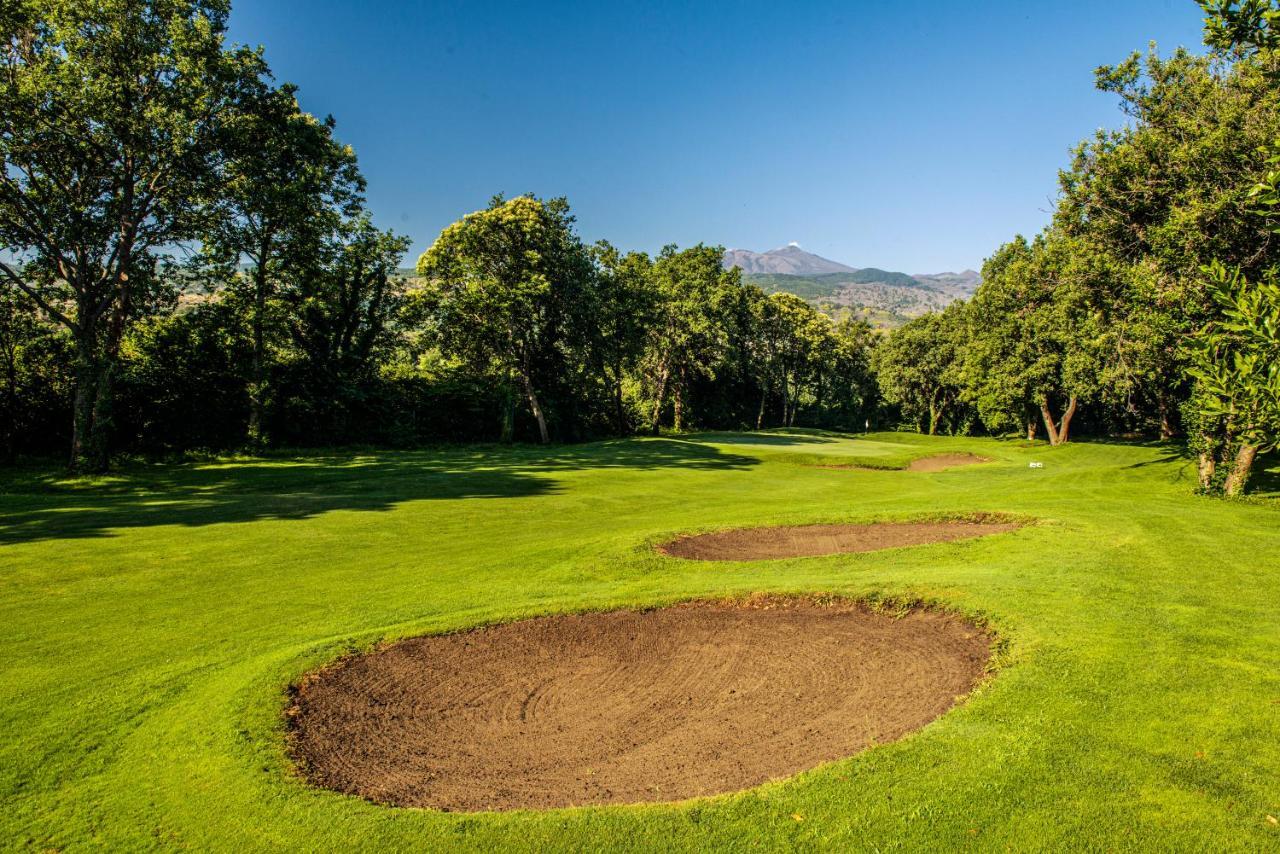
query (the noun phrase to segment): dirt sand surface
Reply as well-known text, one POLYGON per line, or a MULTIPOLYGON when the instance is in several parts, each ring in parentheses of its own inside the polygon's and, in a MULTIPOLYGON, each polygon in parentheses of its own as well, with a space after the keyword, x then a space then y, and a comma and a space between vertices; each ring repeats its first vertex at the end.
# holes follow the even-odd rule
POLYGON ((882 549, 959 540, 1006 532, 1020 527, 1016 522, 998 522, 939 521, 921 522, 786 526, 751 528, 680 537, 659 547, 664 554, 689 559, 738 561, 787 558, 873 551, 882 549))
POLYGON ((935 472, 954 467, 990 462, 988 458, 970 454, 942 454, 914 460, 906 467, 906 471, 915 472, 935 472))
POLYGON ((312 783, 384 803, 467 811, 675 800, 748 788, 898 738, 940 716, 979 681, 991 649, 988 635, 958 617, 920 610, 899 618, 869 612, 858 605, 761 598, 750 603, 694 603, 644 612, 626 611, 540 618, 460 633, 410 639, 311 674, 297 689, 290 713, 292 754, 312 783))

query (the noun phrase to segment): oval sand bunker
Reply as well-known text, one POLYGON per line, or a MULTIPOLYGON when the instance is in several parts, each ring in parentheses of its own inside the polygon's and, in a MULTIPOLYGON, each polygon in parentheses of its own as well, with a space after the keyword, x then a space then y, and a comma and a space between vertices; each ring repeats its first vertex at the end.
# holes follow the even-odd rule
POLYGON ((967 453, 953 453, 949 454, 942 454, 915 459, 908 464, 905 470, 911 472, 937 472, 955 467, 985 463, 992 461, 987 458, 967 453))
POLYGON ((815 467, 826 469, 881 472, 898 472, 902 471, 913 472, 935 473, 957 467, 992 462, 989 458, 966 453, 948 453, 914 459, 902 469, 875 468, 859 465, 851 465, 835 463, 822 464, 815 467))
POLYGON ((659 547, 664 554, 689 559, 737 561, 819 556, 842 553, 853 553, 974 538, 1013 530, 1020 526, 1016 523, 985 521, 934 521, 761 527, 725 531, 680 537, 659 547))
POLYGON ((808 600, 766 599, 744 604, 694 603, 645 612, 625 611, 539 618, 460 633, 407 640, 315 673, 300 685, 291 710, 293 755, 312 783, 384 803, 468 811, 675 800, 744 789, 898 738, 940 716, 979 681, 989 654, 989 637, 960 618, 925 610, 897 618, 875 614, 853 604, 821 605, 808 600))

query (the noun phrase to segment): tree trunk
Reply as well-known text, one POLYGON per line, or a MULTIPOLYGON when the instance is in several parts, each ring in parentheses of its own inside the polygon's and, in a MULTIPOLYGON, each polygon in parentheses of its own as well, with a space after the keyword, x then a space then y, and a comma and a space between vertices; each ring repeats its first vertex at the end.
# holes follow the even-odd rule
POLYGON ((1168 402, 1164 394, 1158 395, 1159 433, 1160 440, 1168 440, 1176 437, 1176 431, 1171 420, 1168 402))
POLYGON ((785 425, 788 429, 794 426, 798 404, 799 392, 798 383, 794 378, 789 381, 787 388, 787 401, 785 421, 785 425))
POLYGON ((1060 439, 1058 434, 1057 425, 1052 415, 1047 398, 1041 400, 1041 415, 1047 431, 1051 445, 1056 446, 1060 444, 1060 439))
POLYGON ((767 387, 762 387, 756 423, 756 429, 758 430, 762 429, 763 424, 763 420, 765 413, 768 390, 767 387))
POLYGON ((97 384, 97 362, 92 340, 81 334, 76 339, 75 385, 73 403, 72 441, 68 466, 72 472, 80 473, 86 470, 89 464, 88 457, 93 414, 94 395, 97 384))
POLYGON ((91 473, 102 473, 108 471, 110 460, 110 446, 114 384, 116 364, 114 357, 103 360, 97 373, 91 410, 91 421, 88 437, 88 443, 84 457, 87 471, 91 473))
POLYGON ((783 427, 788 426, 789 418, 790 394, 789 389, 789 381, 786 372, 784 371, 781 382, 782 400, 781 425, 783 427))
POLYGON ((824 409, 826 397, 825 380, 825 374, 819 371, 816 379, 814 408, 815 412, 815 424, 812 426, 825 426, 824 409))
POLYGON ((666 388, 669 375, 669 370, 664 361, 660 368, 651 421, 651 433, 656 436, 660 433, 661 415, 665 399, 666 388))
POLYGON ((541 444, 550 444, 549 434, 544 414, 528 374, 522 373, 521 377, 527 398, 538 425, 541 444))
POLYGON ((500 437, 500 442, 504 444, 510 444, 514 439, 515 406, 518 398, 509 375, 502 388, 503 392, 502 399, 502 419, 500 437))
POLYGON ((1224 490, 1225 494, 1229 496, 1235 496, 1243 494, 1254 462, 1258 451, 1258 446, 1249 444, 1242 444, 1235 457, 1233 468, 1225 481, 1224 490))
POLYGON ((941 416, 941 412, 937 404, 931 401, 929 407, 929 416, 928 435, 936 435, 937 426, 941 416))
POLYGON ((684 382, 682 381, 676 384, 673 395, 673 432, 680 433, 683 429, 684 382))
POLYGON ((249 415, 247 429, 249 445, 259 448, 263 443, 263 420, 265 389, 265 321, 267 286, 266 257, 270 247, 265 244, 260 249, 254 273, 254 291, 250 322, 252 339, 249 392, 249 415))
POLYGON ((1204 490, 1208 490, 1211 488, 1213 479, 1216 469, 1216 462, 1213 454, 1206 452, 1200 452, 1198 460, 1198 474, 1200 487, 1204 490))
POLYGON ((18 421, 17 416, 17 355, 13 346, 8 346, 6 350, 6 378, 3 458, 6 464, 13 464, 16 459, 16 438, 18 421))
POLYGON ((618 434, 624 436, 630 434, 630 426, 625 412, 623 386, 624 371, 622 365, 620 364, 615 366, 613 383, 614 391, 615 427, 618 434))
MULTIPOLYGON (((81 445, 81 456, 87 471, 94 473, 106 472, 109 466, 115 372, 118 365, 121 345, 131 309, 132 281, 132 260, 136 228, 128 218, 133 212, 134 186, 130 180, 124 188, 123 209, 126 218, 121 222, 116 265, 112 286, 115 294, 106 325, 101 354, 96 360, 93 395, 85 444, 81 445)), ((82 314, 80 321, 89 346, 93 347, 93 323, 88 316, 82 314)))
POLYGON ((1058 430, 1058 444, 1066 444, 1069 440, 1069 432, 1071 421, 1076 411, 1078 403, 1078 398, 1074 395, 1070 397, 1068 406, 1061 419, 1058 430))

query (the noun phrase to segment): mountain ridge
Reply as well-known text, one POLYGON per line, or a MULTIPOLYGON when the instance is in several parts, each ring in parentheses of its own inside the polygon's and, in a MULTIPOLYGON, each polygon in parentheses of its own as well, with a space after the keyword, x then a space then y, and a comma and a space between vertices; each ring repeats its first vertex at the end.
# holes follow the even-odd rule
POLYGON ((853 273, 856 269, 803 250, 798 244, 792 244, 760 253, 744 249, 731 249, 725 252, 724 265, 727 270, 737 265, 745 273, 799 275, 818 275, 832 273, 853 273))
POLYGON ((789 292, 801 297, 834 318, 857 316, 879 327, 892 328, 930 311, 940 311, 952 302, 972 296, 980 282, 980 275, 972 269, 920 274, 909 274, 872 267, 856 268, 805 251, 796 244, 761 253, 740 249, 726 250, 722 263, 725 269, 740 268, 745 281, 756 285, 767 292, 789 292))

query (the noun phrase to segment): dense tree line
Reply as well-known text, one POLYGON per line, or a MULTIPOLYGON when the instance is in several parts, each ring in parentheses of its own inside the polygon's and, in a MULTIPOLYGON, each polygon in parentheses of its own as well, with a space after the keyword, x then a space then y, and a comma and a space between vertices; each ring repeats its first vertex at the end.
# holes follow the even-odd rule
POLYGON ((335 123, 303 112, 292 86, 276 84, 261 53, 226 44, 226 0, 17 0, 0 10, 0 450, 6 459, 69 448, 73 470, 101 471, 114 453, 362 443, 408 445, 439 441, 559 441, 693 428, 860 427, 872 419, 932 433, 1011 432, 1061 445, 1080 433, 1184 437, 1207 491, 1243 492, 1254 462, 1280 435, 1280 236, 1280 49, 1276 0, 1205 0, 1207 55, 1141 53, 1098 71, 1098 87, 1118 96, 1129 123, 1080 143, 1064 171, 1052 224, 1033 238, 1016 237, 988 257, 976 296, 881 336, 859 321, 834 322, 798 297, 745 284, 717 246, 666 247, 655 256, 582 241, 566 199, 499 198, 443 230, 409 276, 401 271, 409 239, 373 226, 355 153, 335 137, 335 123))
POLYGON ((226 44, 226 0, 17 0, 0 12, 0 272, 3 452, 7 458, 69 447, 73 470, 101 471, 115 453, 359 443, 410 444, 446 440, 573 439, 671 428, 788 425, 850 426, 874 406, 867 355, 872 335, 864 324, 834 324, 799 299, 765 295, 722 267, 719 247, 667 248, 655 258, 582 243, 565 199, 501 198, 446 229, 419 262, 416 278, 398 273, 409 240, 374 227, 364 204, 365 183, 353 151, 335 138, 333 119, 319 120, 300 109, 293 86, 275 84, 262 53, 226 44))
POLYGON ((1061 191, 1051 226, 1031 240, 1017 236, 986 260, 982 284, 972 301, 915 321, 892 334, 877 354, 877 378, 883 394, 923 430, 965 431, 977 424, 991 431, 1022 430, 1030 440, 1042 425, 1051 444, 1067 443, 1074 424, 1083 416, 1095 433, 1140 433, 1170 438, 1180 434, 1199 459, 1200 485, 1205 491, 1243 492, 1257 454, 1274 447, 1280 434, 1280 304, 1277 287, 1280 240, 1276 235, 1280 180, 1280 48, 1273 25, 1280 21, 1280 8, 1271 0, 1204 2, 1209 55, 1138 53, 1097 73, 1098 88, 1116 94, 1130 123, 1118 131, 1102 131, 1076 148, 1072 162, 1060 175, 1061 191))

